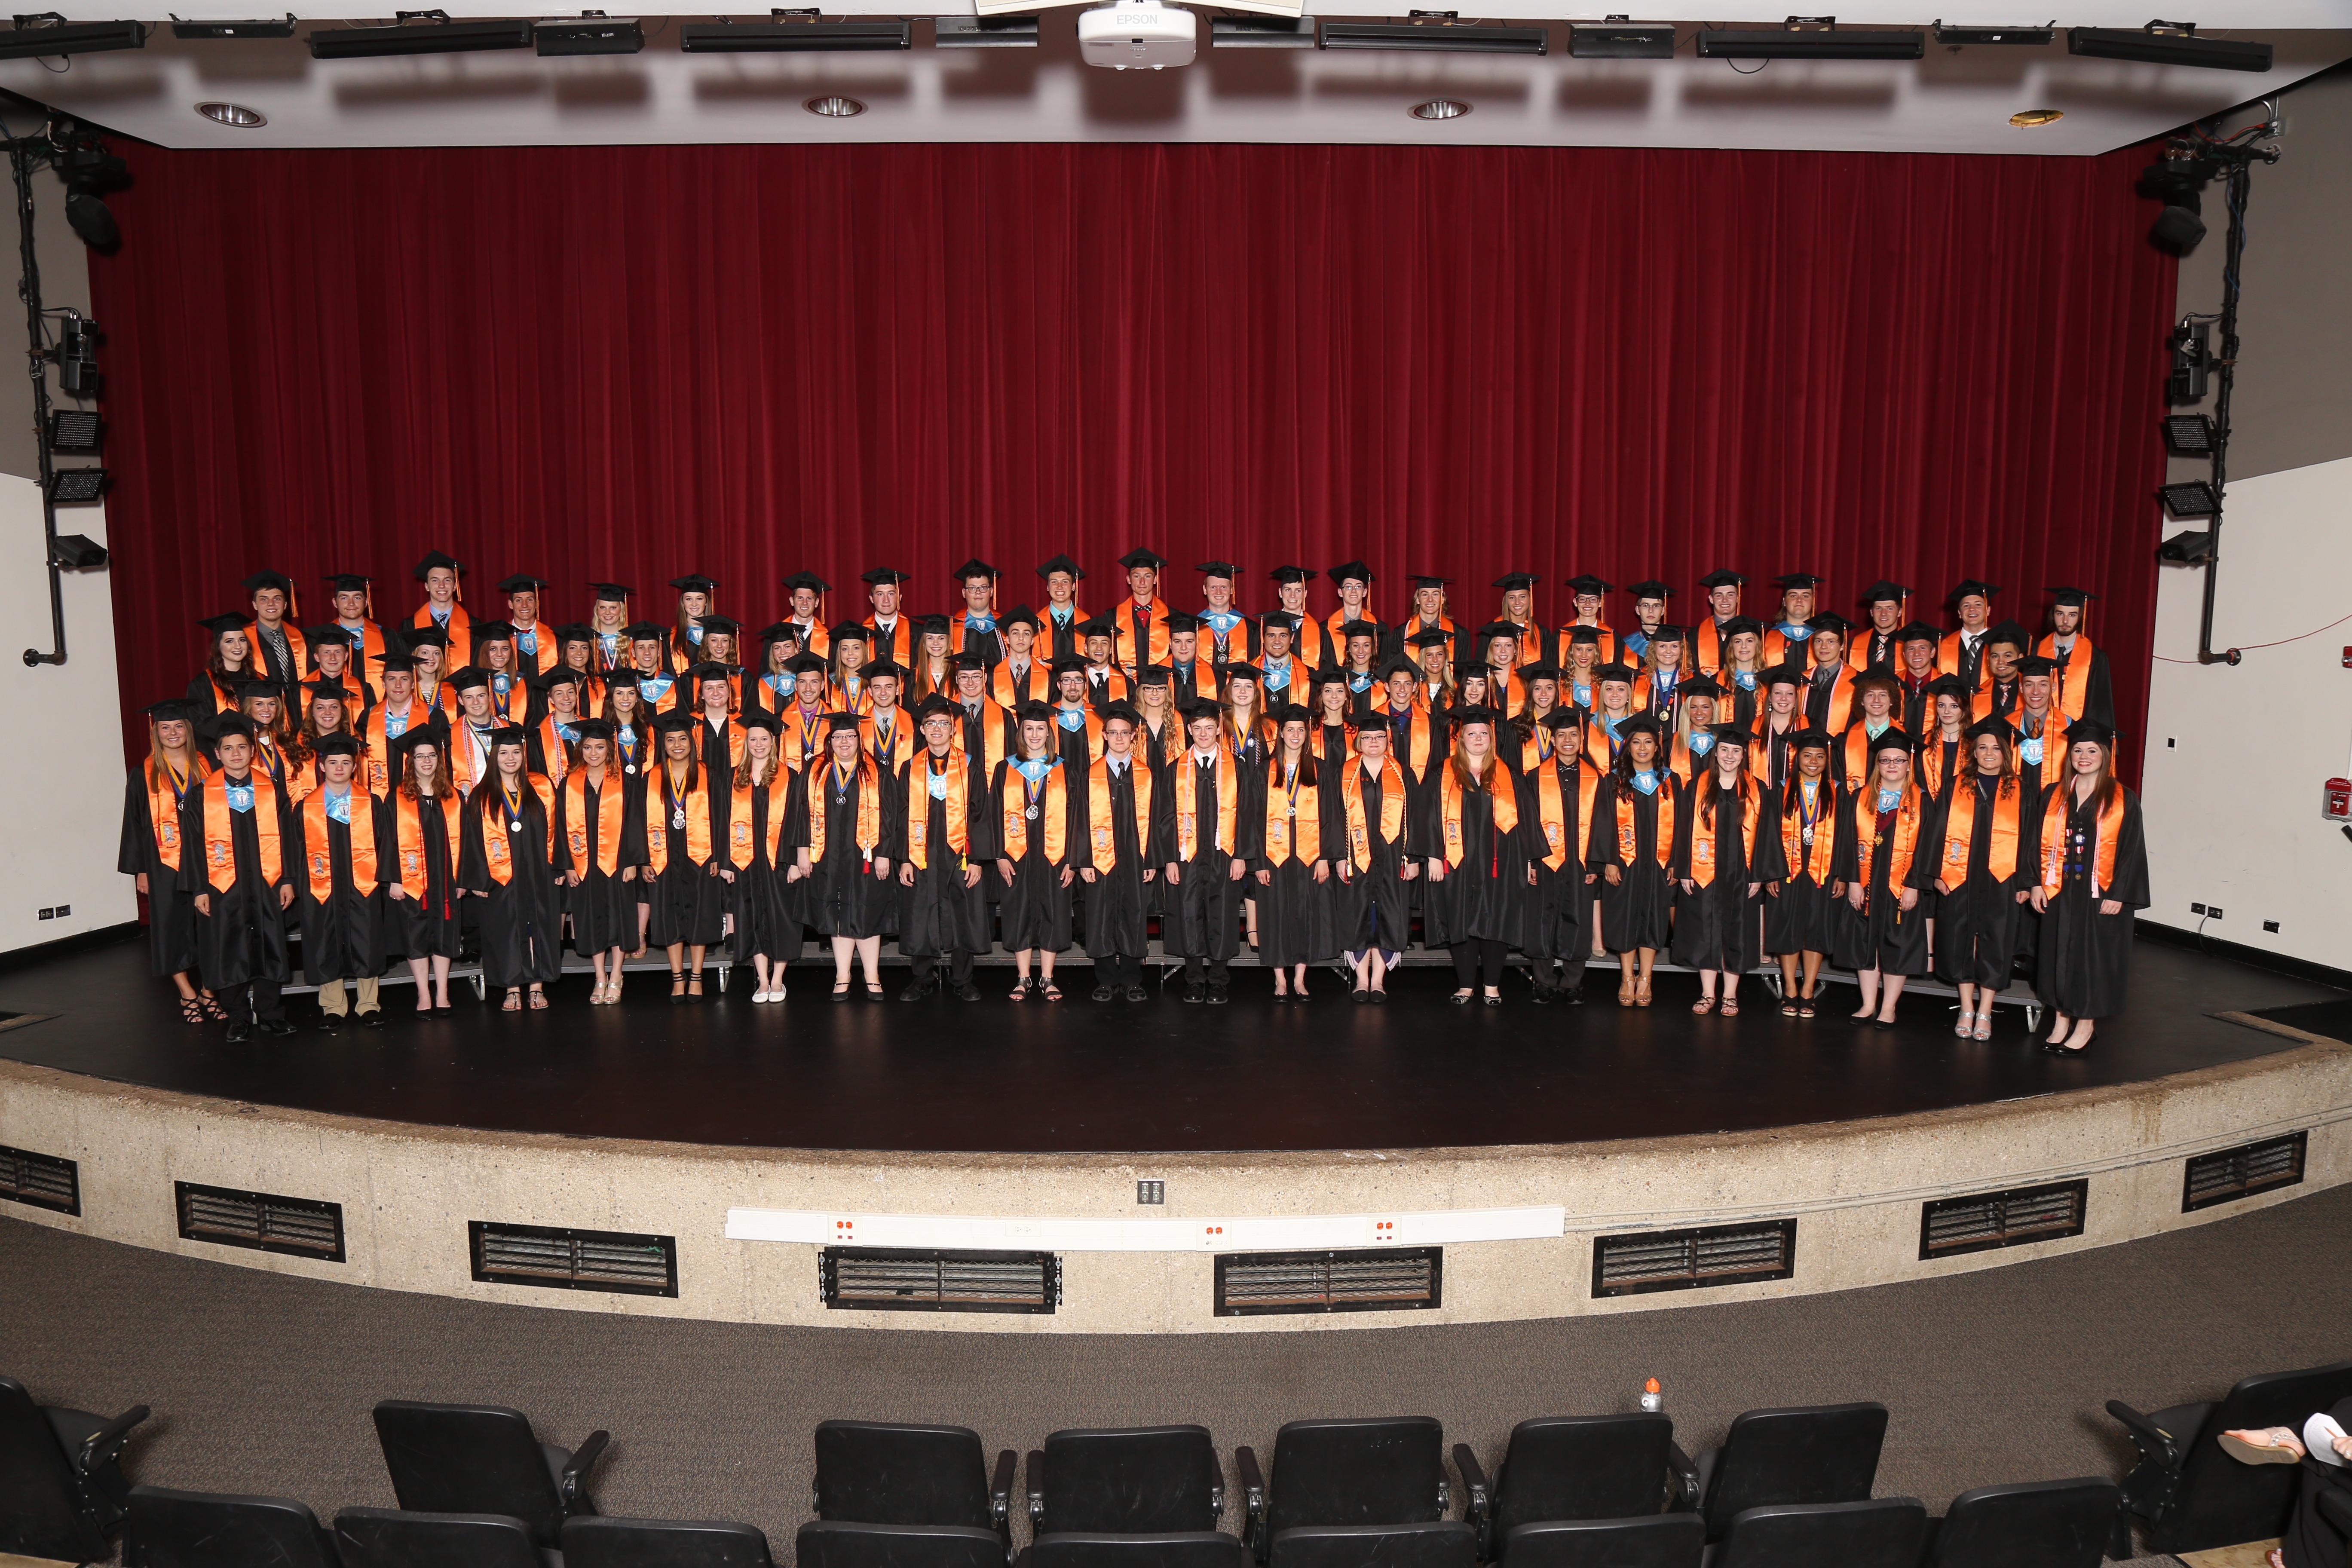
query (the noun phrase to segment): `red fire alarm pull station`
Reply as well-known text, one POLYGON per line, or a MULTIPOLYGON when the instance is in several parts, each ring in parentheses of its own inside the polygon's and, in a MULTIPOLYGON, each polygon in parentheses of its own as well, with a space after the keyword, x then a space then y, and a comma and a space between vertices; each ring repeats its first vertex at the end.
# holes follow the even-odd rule
POLYGON ((2332 822, 2352 822, 2352 779, 2330 778, 2326 782, 2324 796, 2324 818, 2332 822))

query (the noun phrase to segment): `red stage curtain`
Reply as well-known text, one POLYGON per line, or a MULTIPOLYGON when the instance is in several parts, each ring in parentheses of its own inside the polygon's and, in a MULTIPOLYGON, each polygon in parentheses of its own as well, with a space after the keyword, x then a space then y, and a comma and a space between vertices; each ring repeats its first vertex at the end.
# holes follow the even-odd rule
MULTIPOLYGON (((132 146, 121 254, 91 268, 110 379, 110 532, 125 702, 178 691, 197 661, 197 616, 246 604, 236 580, 253 568, 373 574, 386 618, 414 606, 410 564, 431 546, 466 560, 475 602, 514 570, 553 579, 547 619, 584 615, 591 578, 649 587, 692 569, 720 580, 719 608, 758 627, 782 610, 780 576, 807 567, 840 586, 832 613, 862 612, 862 568, 911 571, 913 611, 953 607, 949 568, 975 552, 1006 570, 1005 603, 1039 597, 1034 563, 1066 550, 1089 568, 1083 603, 1106 607, 1125 591, 1113 557, 1131 546, 1244 564, 1244 607, 1270 605, 1267 568, 1365 558, 1381 576, 1375 609, 1398 614, 1407 571, 1452 575, 1458 616, 1487 616, 1502 571, 1541 572, 1540 616, 1564 620, 1568 574, 1672 581, 1676 620, 1702 613, 1694 578, 1713 568, 1827 574, 1826 608, 1883 574, 1916 586, 1925 619, 1965 574, 2007 585, 1998 607, 2037 626, 2047 584, 2089 586, 2126 730, 2144 714, 2161 461, 2158 423, 2174 268, 2147 246, 2132 151, 2096 159, 1567 149, 1052 144, 196 153, 132 146)), ((1182 569, 1168 587, 1180 607, 1198 597, 1182 569)))

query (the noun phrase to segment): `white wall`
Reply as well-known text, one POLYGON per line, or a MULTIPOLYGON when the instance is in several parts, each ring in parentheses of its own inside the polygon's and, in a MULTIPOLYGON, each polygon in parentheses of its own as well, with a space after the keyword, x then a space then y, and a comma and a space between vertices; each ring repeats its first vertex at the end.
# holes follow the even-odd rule
MULTIPOLYGON (((2195 665, 2203 574, 2169 567, 2160 573, 2144 791, 2153 900, 2144 917, 2166 925, 2195 929, 2190 902, 2221 905, 2224 918, 2204 923, 2208 936, 2299 959, 2352 971, 2352 842, 2320 816, 2322 782, 2352 775, 2352 671, 2343 668, 2343 648, 2352 646, 2352 623, 2279 647, 2249 649, 2238 667, 2195 665)), ((2213 634, 2217 649, 2296 637, 2352 611, 2352 458, 2231 481, 2213 634)))
MULTIPOLYGON (((131 879, 115 872, 124 773, 113 616, 106 571, 64 574, 68 658, 64 665, 27 668, 20 656, 25 647, 52 648, 39 488, 32 480, 0 472, 0 710, 14 717, 7 753, 0 764, 0 952, 137 919, 131 879), (41 921, 38 910, 63 905, 69 914, 41 921)), ((60 530, 105 542, 103 505, 63 508, 60 530)))

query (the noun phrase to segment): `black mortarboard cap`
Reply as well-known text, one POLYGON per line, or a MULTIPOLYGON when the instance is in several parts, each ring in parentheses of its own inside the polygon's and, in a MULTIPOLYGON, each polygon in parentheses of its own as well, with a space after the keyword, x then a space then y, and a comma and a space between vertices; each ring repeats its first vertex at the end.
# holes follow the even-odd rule
POLYGON ((1784 590, 1817 588, 1824 580, 1818 575, 1801 572, 1784 574, 1773 579, 1775 585, 1784 590))
POLYGON ((1884 601, 1901 602, 1907 598, 1910 590, 1905 585, 1881 579, 1864 590, 1856 601, 1865 606, 1884 601))
POLYGON ((1075 580, 1083 580, 1086 574, 1082 568, 1066 553, 1057 553, 1037 566, 1036 574, 1042 579, 1048 578, 1055 573, 1066 573, 1075 580))
POLYGON ((1268 574, 1270 580, 1282 584, 1310 582, 1320 574, 1315 570, 1294 565, 1286 564, 1273 569, 1268 574))
POLYGON ((966 582, 974 577, 982 577, 992 583, 996 581, 999 574, 993 566, 974 557, 953 569, 951 575, 953 580, 960 584, 966 582))
POLYGON ((459 575, 463 575, 465 569, 460 563, 441 551, 436 550, 427 552, 413 570, 413 576, 421 582, 435 569, 446 568, 459 575))
POLYGON ((740 636, 741 629, 740 623, 725 616, 707 615, 696 618, 696 625, 707 633, 715 633, 729 636, 740 636))
POLYGON ((782 584, 790 590, 808 589, 821 595, 831 591, 831 585, 814 574, 806 571, 800 571, 782 579, 782 584))
POLYGON ((1723 586, 1741 586, 1747 581, 1743 574, 1723 569, 1717 569, 1700 578, 1697 585, 1709 590, 1723 586))
POLYGON ((528 574, 516 574, 502 579, 498 585, 499 591, 510 595, 524 593, 537 593, 549 586, 547 581, 528 574))
POLYGON ((669 580, 669 585, 682 593, 694 592, 701 593, 707 595, 714 593, 719 584, 715 580, 702 574, 689 574, 683 576, 669 580))
POLYGON ((893 568, 877 567, 861 574, 861 580, 870 585, 896 585, 908 580, 909 574, 893 568))
POLYGON ((1139 547, 1131 550, 1118 558, 1118 564, 1130 571, 1140 569, 1159 570, 1167 564, 1165 559, 1149 549, 1139 547))
POLYGON ((1350 580, 1359 581, 1368 585, 1377 579, 1366 564, 1360 561, 1349 561, 1327 569, 1327 574, 1336 584, 1350 580))
POLYGON ((249 617, 242 614, 227 613, 199 619, 196 624, 216 637, 231 630, 244 630, 250 623, 249 617))
POLYGON ((318 738, 312 748, 315 754, 320 758, 338 755, 356 757, 359 750, 358 743, 354 737, 346 733, 336 733, 318 738))
POLYGON ((1810 618, 1805 624, 1815 632, 1829 632, 1842 637, 1851 630, 1853 624, 1844 617, 1833 612, 1823 612, 1810 618))
POLYGON ((1613 590, 1612 584, 1591 574, 1583 574, 1567 580, 1564 584, 1579 595, 1604 595, 1613 590))
POLYGON ((1232 580, 1239 574, 1239 568, 1228 562, 1219 561, 1211 561, 1198 563, 1195 570, 1205 576, 1211 576, 1232 580))
POLYGON ((1971 578, 1963 581, 1954 587, 1949 596, 1951 602, 1956 603, 1959 600, 1973 595, 1985 597, 1990 600, 2000 592, 2000 588, 1978 579, 1971 578))

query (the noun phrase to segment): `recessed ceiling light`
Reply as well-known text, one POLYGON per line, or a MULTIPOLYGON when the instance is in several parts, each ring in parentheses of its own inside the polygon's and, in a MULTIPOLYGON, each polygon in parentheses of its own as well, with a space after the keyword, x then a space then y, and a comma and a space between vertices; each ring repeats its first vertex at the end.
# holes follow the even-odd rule
POLYGON ((267 117, 260 111, 243 105, 223 101, 207 101, 195 105, 195 111, 206 118, 223 125, 236 128, 256 128, 268 124, 267 117))
POLYGON ((2063 117, 2064 110, 2046 108, 2023 110, 2010 116, 2008 123, 2016 128, 2038 128, 2055 123, 2063 117))
POLYGON ((1413 105, 1408 111, 1415 118, 1426 121, 1442 121, 1459 117, 1471 112, 1472 106, 1457 100, 1443 99, 1434 99, 1413 105))
POLYGON ((829 95, 811 99, 804 101, 803 108, 810 113, 824 117, 845 118, 862 114, 867 107, 864 102, 845 96, 829 95))

